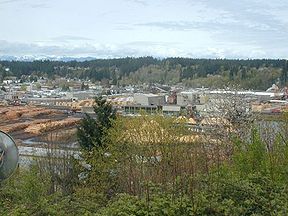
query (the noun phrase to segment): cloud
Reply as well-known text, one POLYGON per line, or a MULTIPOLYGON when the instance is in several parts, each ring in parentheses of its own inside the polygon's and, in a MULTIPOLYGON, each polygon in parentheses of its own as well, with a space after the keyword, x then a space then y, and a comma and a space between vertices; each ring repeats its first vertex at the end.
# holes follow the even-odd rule
POLYGON ((91 57, 106 58, 126 56, 133 56, 137 55, 137 51, 132 49, 126 49, 123 47, 117 47, 113 45, 105 44, 96 44, 76 45, 41 45, 34 43, 13 43, 1 40, 0 43, 0 55, 7 55, 20 57, 29 55, 44 56, 62 56, 85 57, 91 57))
POLYGON ((243 0, 239 1, 221 0, 124 0, 121 5, 117 5, 117 0, 99 1, 88 0, 85 4, 75 0, 48 1, 40 0, 0 0, 0 4, 5 4, 1 19, 2 29, 10 29, 1 33, 1 39, 7 40, 0 42, 0 54, 24 55, 28 54, 61 55, 110 56, 124 56, 128 55, 135 56, 143 55, 164 56, 211 57, 260 58, 264 57, 277 58, 287 57, 288 53, 286 47, 288 43, 288 17, 287 13, 288 7, 287 0, 275 0, 271 1, 259 0, 243 0), (48 10, 37 10, 48 6, 48 10), (20 41, 17 44, 11 41, 20 41))
POLYGON ((22 3, 24 5, 34 9, 45 8, 49 8, 48 3, 47 5, 47 1, 41 0, 0 0, 0 5, 3 4, 3 5, 6 4, 13 4, 13 3, 17 4, 22 3))
POLYGON ((86 56, 104 58, 118 57, 133 56, 141 56, 146 54, 140 50, 134 49, 133 47, 125 46, 120 46, 105 44, 91 44, 84 46, 83 45, 79 46, 59 46, 55 45, 45 46, 40 46, 36 44, 11 43, 4 41, 0 41, 0 45, 1 47, 0 51, 0 55, 12 55, 16 56, 35 55, 70 56, 86 56))
POLYGON ((7 4, 17 2, 21 2, 26 0, 0 0, 0 4, 7 4))
POLYGON ((49 7, 46 3, 42 2, 44 3, 35 3, 34 5, 34 3, 27 5, 30 6, 32 8, 36 9, 45 8, 49 8, 49 7))
POLYGON ((198 29, 205 30, 228 30, 239 29, 243 30, 264 31, 278 30, 279 27, 280 29, 279 23, 278 25, 274 25, 271 23, 263 23, 255 21, 240 21, 230 20, 222 21, 224 20, 202 21, 183 21, 185 20, 176 21, 170 20, 172 21, 152 22, 140 23, 136 23, 135 26, 150 27, 163 28, 161 29, 180 31, 186 31, 198 29))
POLYGON ((129 46, 141 46, 139 47, 144 46, 144 47, 147 46, 167 46, 176 45, 180 43, 178 42, 167 42, 151 41, 134 41, 132 42, 127 43, 124 45, 129 46))
POLYGON ((144 0, 126 0, 126 1, 134 3, 139 4, 143 6, 147 6, 148 4, 147 0, 146 1, 144 0))
POLYGON ((130 56, 134 57, 147 56, 162 57, 160 58, 169 57, 179 57, 202 58, 239 58, 243 59, 250 58, 287 58, 288 56, 285 49, 280 50, 272 50, 268 52, 264 50, 260 47, 247 45, 240 47, 236 44, 230 44, 229 48, 220 46, 201 48, 193 49, 192 53, 190 48, 182 49, 177 46, 177 44, 152 41, 137 41, 125 44, 104 44, 90 43, 78 45, 40 45, 36 43, 13 43, 1 40, 0 43, 0 56, 14 56, 18 57, 29 56, 49 56, 53 57, 57 56, 68 57, 84 57, 107 58, 116 58, 130 56))
MULTIPOLYGON (((223 47, 228 48, 231 43, 237 44, 236 51, 240 49, 241 47, 249 45, 254 48, 265 50, 268 55, 273 50, 279 49, 279 54, 283 56, 283 46, 288 43, 288 15, 283 15, 283 13, 279 13, 279 7, 274 4, 268 4, 273 9, 269 10, 267 5, 260 5, 262 1, 252 0, 251 4, 244 0, 245 4, 233 1, 223 0, 220 5, 220 0, 199 0, 205 5, 201 8, 208 8, 208 12, 202 11, 207 17, 203 18, 199 17, 193 20, 170 20, 136 23, 135 26, 144 28, 159 29, 166 31, 170 31, 183 32, 180 34, 186 34, 197 31, 204 32, 209 35, 213 39, 215 47, 221 48, 223 47), (217 10, 219 7, 219 13, 212 14, 213 10, 209 12, 209 7, 217 10), (270 11, 274 9, 274 13, 270 11)), ((250 51, 259 57, 263 51, 256 52, 250 51)), ((225 53, 233 53, 228 50, 230 49, 226 49, 225 53)), ((250 54, 245 55, 250 57, 250 54)))
POLYGON ((53 41, 63 42, 74 41, 90 41, 93 39, 86 37, 78 36, 64 35, 62 36, 55 37, 49 38, 53 41))
POLYGON ((136 57, 145 56, 166 57, 179 56, 183 56, 188 57, 184 51, 176 47, 168 46, 164 43, 158 42, 134 42, 126 44, 119 45, 111 44, 86 44, 85 46, 81 45, 68 46, 60 45, 43 45, 23 43, 12 43, 2 40, 0 43, 0 56, 8 56, 17 56, 17 57, 34 55, 39 56, 56 56, 85 57, 108 58, 114 58, 130 56, 136 57))

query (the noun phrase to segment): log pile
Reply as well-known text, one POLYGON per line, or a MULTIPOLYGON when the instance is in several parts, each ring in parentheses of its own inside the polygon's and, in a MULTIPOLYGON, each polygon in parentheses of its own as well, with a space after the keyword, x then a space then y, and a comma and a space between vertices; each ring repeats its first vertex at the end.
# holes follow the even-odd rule
POLYGON ((47 122, 51 120, 45 119, 41 119, 39 120, 29 121, 25 122, 17 123, 5 125, 0 127, 1 130, 7 133, 15 132, 16 131, 23 130, 28 127, 32 125, 42 124, 47 122))
POLYGON ((67 119, 56 121, 49 121, 44 123, 33 125, 31 125, 24 130, 25 132, 34 134, 36 135, 45 132, 53 131, 58 129, 68 127, 74 126, 81 120, 78 118, 67 118, 67 119))
POLYGON ((59 111, 45 108, 39 108, 27 106, 23 107, 14 107, 4 108, 0 110, 0 118, 2 118, 8 120, 16 120, 20 118, 21 117, 31 118, 36 117, 42 115, 48 115, 60 113, 59 111))

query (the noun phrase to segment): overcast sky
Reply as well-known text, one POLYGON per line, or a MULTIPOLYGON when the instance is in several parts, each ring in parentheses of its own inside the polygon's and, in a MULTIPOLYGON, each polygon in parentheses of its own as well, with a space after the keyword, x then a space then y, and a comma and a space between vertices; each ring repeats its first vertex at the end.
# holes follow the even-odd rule
POLYGON ((172 0, 63 0, 0 0, 0 55, 12 55, 16 56, 39 55, 85 57, 89 56, 103 58, 134 56, 144 56, 167 57, 172 56, 200 58, 288 58, 288 5, 287 0, 172 0))

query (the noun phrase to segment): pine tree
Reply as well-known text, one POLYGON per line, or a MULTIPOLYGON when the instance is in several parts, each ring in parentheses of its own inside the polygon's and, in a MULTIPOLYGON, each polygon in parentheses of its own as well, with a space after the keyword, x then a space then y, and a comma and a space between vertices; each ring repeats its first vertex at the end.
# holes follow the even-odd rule
POLYGON ((117 118, 116 117, 116 113, 111 104, 101 97, 96 97, 95 100, 94 111, 96 115, 95 119, 90 116, 91 115, 85 114, 85 116, 81 121, 78 127, 77 134, 78 139, 79 143, 82 148, 90 151, 93 147, 100 148, 105 147, 105 143, 103 143, 103 139, 106 134, 107 129, 111 127, 113 119, 117 118))
POLYGON ((282 84, 285 86, 288 80, 288 76, 287 78, 288 74, 288 64, 287 60, 285 60, 283 65, 281 77, 282 79, 282 84))

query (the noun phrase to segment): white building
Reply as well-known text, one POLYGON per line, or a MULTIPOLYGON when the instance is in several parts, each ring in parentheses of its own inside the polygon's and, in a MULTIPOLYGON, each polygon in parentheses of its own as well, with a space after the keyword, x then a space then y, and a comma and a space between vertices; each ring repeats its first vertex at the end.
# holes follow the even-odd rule
POLYGON ((148 94, 134 94, 134 103, 139 105, 148 106, 149 106, 153 105, 160 106, 165 104, 165 97, 164 95, 148 94))
POLYGON ((188 92, 181 92, 177 94, 177 105, 182 106, 193 105, 199 105, 204 104, 208 102, 208 96, 198 91, 190 91, 188 92))

